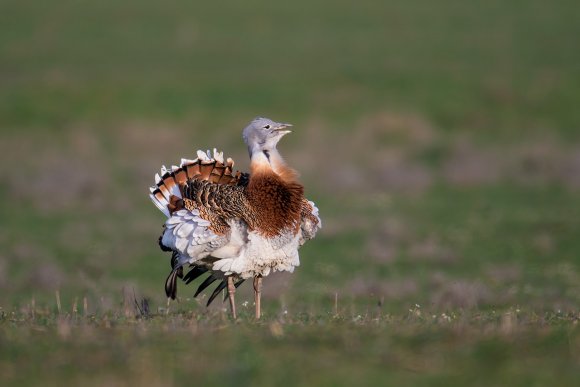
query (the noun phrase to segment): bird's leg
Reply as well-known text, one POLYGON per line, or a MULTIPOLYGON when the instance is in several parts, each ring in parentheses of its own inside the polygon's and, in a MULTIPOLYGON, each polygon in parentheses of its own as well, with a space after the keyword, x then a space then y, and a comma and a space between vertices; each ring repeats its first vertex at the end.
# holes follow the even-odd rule
POLYGON ((235 295, 236 289, 233 278, 232 276, 228 276, 227 280, 228 288, 228 293, 231 311, 233 319, 237 318, 235 302, 235 295))
POLYGON ((259 275, 255 277, 254 276, 254 280, 253 284, 255 292, 255 313, 256 319, 260 319, 261 315, 261 307, 260 303, 261 299, 262 281, 262 277, 263 276, 259 275))

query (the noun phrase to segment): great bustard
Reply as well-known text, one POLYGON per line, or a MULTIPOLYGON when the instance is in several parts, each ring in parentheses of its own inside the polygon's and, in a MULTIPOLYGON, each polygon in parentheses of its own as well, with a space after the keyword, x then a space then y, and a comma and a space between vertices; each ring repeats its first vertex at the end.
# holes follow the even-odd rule
POLYGON ((273 271, 293 271, 299 264, 298 248, 308 240, 313 238, 321 225, 316 206, 304 197, 302 185, 297 181, 297 172, 288 167, 276 148, 277 144, 282 137, 291 131, 287 129, 291 125, 260 117, 253 120, 243 131, 243 138, 248 148, 251 161, 251 173, 232 172, 234 161, 230 158, 224 160, 223 153, 198 151, 196 160, 182 159, 179 167, 161 168, 161 173, 155 176, 156 185, 150 189, 152 201, 167 217, 159 243, 162 250, 172 252, 171 264, 172 269, 166 281, 165 290, 168 297, 175 299, 176 295, 177 277, 187 284, 206 272, 210 272, 209 276, 198 288, 195 297, 217 279, 221 281, 207 302, 208 306, 223 289, 227 289, 232 315, 236 319, 236 312, 234 296, 236 288, 246 279, 253 278, 256 318, 260 318, 261 312, 260 306, 262 279, 273 271), (184 275, 184 267, 191 269, 184 275))

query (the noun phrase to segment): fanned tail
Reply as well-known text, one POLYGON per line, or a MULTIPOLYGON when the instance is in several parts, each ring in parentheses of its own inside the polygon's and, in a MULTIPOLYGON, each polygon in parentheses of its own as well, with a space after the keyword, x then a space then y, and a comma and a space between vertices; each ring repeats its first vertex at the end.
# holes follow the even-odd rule
POLYGON ((183 190, 187 183, 193 180, 205 180, 217 184, 232 184, 234 185, 247 183, 247 175, 238 171, 235 174, 233 171, 234 161, 230 158, 224 161, 223 152, 219 152, 214 148, 212 157, 210 151, 204 152, 200 150, 197 151, 197 158, 193 160, 185 159, 181 160, 180 166, 173 166, 169 169, 164 166, 161 167, 160 173, 155 175, 155 186, 150 188, 150 198, 157 208, 169 218, 176 211, 183 208, 183 190))

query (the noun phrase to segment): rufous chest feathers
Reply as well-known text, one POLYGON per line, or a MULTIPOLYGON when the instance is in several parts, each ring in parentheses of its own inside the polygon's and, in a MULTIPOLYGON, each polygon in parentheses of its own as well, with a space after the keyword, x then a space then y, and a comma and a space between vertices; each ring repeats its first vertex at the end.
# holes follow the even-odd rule
POLYGON ((298 230, 300 223, 300 216, 304 190, 302 185, 295 181, 285 181, 277 174, 272 170, 262 169, 264 170, 253 169, 249 184, 246 190, 247 198, 254 211, 254 218, 250 227, 267 236, 273 236, 278 235, 285 231, 298 230))

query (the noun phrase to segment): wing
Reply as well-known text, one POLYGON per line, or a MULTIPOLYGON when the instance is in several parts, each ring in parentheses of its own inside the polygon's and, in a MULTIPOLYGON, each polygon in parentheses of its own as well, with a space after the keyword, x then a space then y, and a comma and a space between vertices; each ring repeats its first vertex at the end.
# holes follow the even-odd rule
POLYGON ((182 234, 191 236, 191 240, 203 245, 205 240, 211 236, 227 234, 229 229, 227 219, 232 216, 232 211, 240 206, 239 199, 244 187, 248 182, 248 175, 240 172, 233 173, 233 160, 229 157, 224 164, 223 154, 214 149, 213 155, 198 150, 196 160, 182 159, 180 166, 173 166, 170 170, 163 166, 160 174, 155 174, 156 185, 150 188, 150 197, 154 204, 169 218, 166 224, 166 229, 172 229, 175 233, 164 233, 162 240, 162 245, 170 249, 175 249, 183 254, 187 254, 186 243, 185 239, 178 236, 182 234))
POLYGON ((166 167, 161 167, 161 174, 156 174, 156 185, 151 188, 151 198, 154 204, 168 217, 160 242, 162 249, 175 251, 179 253, 175 268, 181 266, 187 262, 192 263, 203 258, 226 243, 229 237, 229 226, 227 222, 228 208, 232 206, 231 194, 242 190, 248 179, 247 175, 240 172, 232 173, 233 161, 229 157, 224 164, 223 153, 214 150, 212 158, 209 151, 205 153, 201 151, 197 152, 198 158, 194 160, 182 159, 180 166, 173 166, 170 171, 166 167))
POLYGON ((188 261, 192 263, 207 256, 212 251, 222 246, 230 238, 226 235, 218 235, 210 229, 211 222, 200 217, 200 211, 196 209, 192 210, 183 209, 173 213, 171 217, 166 221, 164 230, 161 241, 162 245, 180 254, 179 264, 183 265, 188 261))
POLYGON ((303 245, 306 241, 314 238, 318 230, 322 227, 322 223, 319 215, 319 211, 314 202, 310 201, 306 199, 303 199, 303 202, 301 214, 301 229, 302 235, 300 239, 300 245, 303 245))
POLYGON ((160 174, 156 174, 155 179, 155 186, 150 188, 150 198, 157 208, 169 218, 174 212, 184 208, 183 195, 185 187, 191 183, 204 181, 219 185, 244 186, 248 184, 249 175, 238 171, 233 174, 233 168, 234 162, 230 157, 224 162, 223 153, 214 149, 212 158, 210 152, 197 151, 198 158, 194 160, 182 159, 180 166, 173 166, 168 170, 164 165, 161 169, 160 174))

